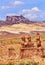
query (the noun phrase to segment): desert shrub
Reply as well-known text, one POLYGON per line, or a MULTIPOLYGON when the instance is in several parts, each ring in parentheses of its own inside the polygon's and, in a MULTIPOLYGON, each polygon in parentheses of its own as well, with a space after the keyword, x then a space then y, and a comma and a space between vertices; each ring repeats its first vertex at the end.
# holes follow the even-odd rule
POLYGON ((31 65, 39 65, 39 63, 35 62, 31 65))
POLYGON ((21 62, 20 60, 19 65, 25 65, 25 64, 22 60, 21 62))
POLYGON ((38 65, 38 63, 36 62, 28 62, 24 65, 38 65))
POLYGON ((34 61, 21 61, 20 60, 19 65, 39 65, 39 63, 34 61))
POLYGON ((12 63, 7 63, 9 64, 5 64, 8 65, 15 65, 12 63))
POLYGON ((26 60, 25 65, 32 65, 32 62, 31 61, 27 61, 26 60))

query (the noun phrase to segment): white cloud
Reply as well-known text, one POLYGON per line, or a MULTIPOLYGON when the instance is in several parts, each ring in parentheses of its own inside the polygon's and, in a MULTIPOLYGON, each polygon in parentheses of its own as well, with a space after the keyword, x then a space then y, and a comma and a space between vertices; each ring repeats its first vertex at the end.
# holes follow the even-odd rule
POLYGON ((41 10, 37 7, 35 7, 31 9, 23 9, 22 12, 25 13, 33 12, 37 12, 41 10))
POLYGON ((41 10, 37 7, 34 7, 30 9, 23 9, 20 14, 24 15, 26 17, 31 20, 45 20, 45 11, 41 10))
POLYGON ((24 13, 28 13, 32 10, 28 9, 24 9, 20 12, 24 13))
POLYGON ((12 7, 9 6, 0 6, 0 9, 8 9, 12 7))
POLYGON ((20 1, 16 1, 12 4, 17 5, 24 4, 24 2, 20 1))
POLYGON ((35 7, 30 10, 34 11, 40 11, 38 7, 35 7))
POLYGON ((33 20, 38 17, 36 14, 27 14, 24 16, 33 20))
POLYGON ((25 3, 21 1, 15 1, 9 5, 5 6, 4 5, 0 6, 0 9, 3 9, 1 10, 5 9, 9 9, 15 7, 13 6, 17 6, 25 3))

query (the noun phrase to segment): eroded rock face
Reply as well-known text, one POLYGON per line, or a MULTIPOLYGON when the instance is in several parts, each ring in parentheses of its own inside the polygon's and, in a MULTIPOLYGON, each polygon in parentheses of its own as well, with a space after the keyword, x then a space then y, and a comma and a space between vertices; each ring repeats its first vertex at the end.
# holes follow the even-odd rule
POLYGON ((36 33, 36 41, 37 47, 41 47, 41 45, 40 34, 38 33, 36 33))
MULTIPOLYGON (((34 56, 40 57, 41 58, 45 58, 45 50, 42 46, 41 44, 41 46, 36 46, 35 48, 34 44, 32 44, 31 37, 29 36, 25 38, 25 36, 23 36, 22 38, 21 36, 21 41, 22 39, 21 44, 9 43, 11 44, 0 43, 0 62, 5 62, 9 61, 7 62, 12 61, 19 59, 26 58, 30 58, 34 56), (27 38, 27 39, 26 40, 26 38, 27 38)), ((38 39, 36 43, 36 45, 37 45, 37 42, 42 40, 38 39)), ((39 43, 40 45, 40 42, 39 43)))
POLYGON ((21 15, 19 16, 7 16, 6 19, 6 23, 9 24, 13 24, 24 23, 30 23, 30 21, 26 18, 21 15))
MULTIPOLYGON (((29 36, 27 37, 27 42, 24 42, 24 44, 23 44, 24 46, 22 46, 22 48, 21 48, 21 58, 30 58, 34 56, 45 57, 45 52, 44 52, 44 49, 41 44, 41 45, 40 34, 38 33, 36 34, 36 48, 32 42, 31 40, 31 36, 29 36), (25 45, 25 43, 27 44, 25 45)), ((23 41, 22 42, 23 42, 23 41)))

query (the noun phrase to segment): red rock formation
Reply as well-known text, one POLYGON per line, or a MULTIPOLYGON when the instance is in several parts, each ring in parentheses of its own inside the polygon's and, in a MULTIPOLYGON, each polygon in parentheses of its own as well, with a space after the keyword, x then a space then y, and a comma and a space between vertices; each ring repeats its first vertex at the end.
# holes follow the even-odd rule
POLYGON ((33 47, 34 45, 31 40, 31 36, 27 36, 27 43, 28 47, 33 47))
POLYGON ((40 35, 37 31, 36 36, 36 41, 37 47, 40 47, 41 45, 40 35))
MULTIPOLYGON (((25 43, 24 41, 24 47, 21 48, 21 58, 30 58, 34 56, 42 57, 45 58, 44 48, 41 46, 40 34, 38 33, 36 33, 36 43, 37 47, 34 47, 34 45, 31 40, 31 36, 27 36, 26 38, 27 38, 26 46, 25 43)), ((22 37, 22 40, 25 41, 25 37, 22 37)))

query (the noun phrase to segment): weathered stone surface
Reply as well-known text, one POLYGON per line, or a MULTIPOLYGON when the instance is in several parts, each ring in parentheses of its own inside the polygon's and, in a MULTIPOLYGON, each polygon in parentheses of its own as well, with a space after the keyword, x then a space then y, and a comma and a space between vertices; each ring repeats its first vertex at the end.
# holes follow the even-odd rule
MULTIPOLYGON (((13 44, 9 43, 11 44, 0 43, 0 63, 3 62, 4 63, 8 61, 8 62, 12 62, 18 59, 29 58, 33 57, 34 56, 40 57, 41 58, 45 58, 45 50, 42 46, 42 45, 38 47, 39 46, 33 46, 35 45, 33 44, 32 43, 30 36, 27 41, 24 36, 20 39, 22 40, 21 43, 22 44, 18 44, 12 43, 13 44), (30 39, 29 40, 29 38, 30 38, 30 39)), ((41 40, 39 38, 36 43, 36 45, 37 45, 37 42, 41 40)), ((40 42, 39 43, 40 45, 40 42)))
POLYGON ((40 35, 38 32, 36 35, 36 48, 34 45, 31 40, 31 36, 28 36, 27 39, 27 43, 26 41, 25 43, 23 39, 22 42, 24 42, 23 46, 22 44, 21 53, 21 58, 31 58, 33 56, 45 57, 45 54, 44 49, 41 44, 40 35), (26 43, 26 45, 24 44, 26 43))

